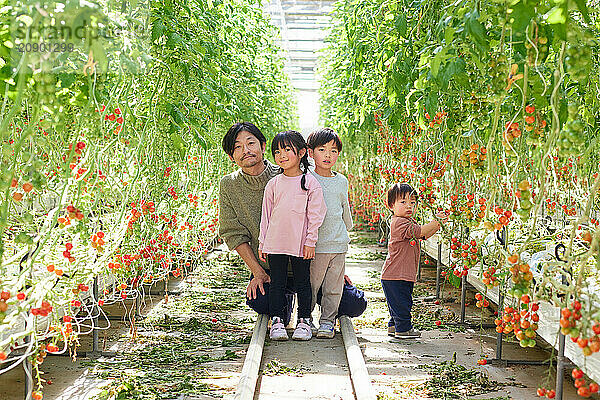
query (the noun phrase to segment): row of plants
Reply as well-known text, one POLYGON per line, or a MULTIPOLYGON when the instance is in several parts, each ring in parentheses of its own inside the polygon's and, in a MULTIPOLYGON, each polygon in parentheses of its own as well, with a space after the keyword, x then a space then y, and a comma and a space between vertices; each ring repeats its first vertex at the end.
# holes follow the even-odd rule
MULTIPOLYGON (((496 323, 498 332, 514 335, 523 346, 534 346, 539 320, 539 301, 549 301, 563 309, 560 325, 555 330, 571 337, 587 357, 600 350, 596 329, 600 331, 599 297, 600 241, 600 154, 598 116, 598 4, 574 0, 520 0, 508 1, 382 0, 370 2, 345 0, 337 1, 322 70, 321 111, 326 124, 343 133, 348 143, 344 167, 350 181, 352 206, 361 226, 374 231, 385 227, 389 213, 384 204, 386 191, 394 182, 410 182, 419 193, 423 223, 438 209, 445 209, 452 216, 439 236, 450 249, 449 269, 443 273, 455 285, 473 268, 490 290, 495 287, 511 295, 511 303, 501 310, 496 323)), ((578 386, 578 393, 585 397, 598 389, 596 384, 578 386)), ((480 308, 489 303, 484 292, 477 298, 480 308)))
MULTIPOLYGON (((220 149, 220 139, 232 123, 243 120, 255 121, 268 136, 293 124, 294 115, 289 86, 275 40, 277 33, 254 0, 128 1, 101 0, 97 2, 0 0, 0 40, 0 305, 0 375, 30 356, 36 369, 47 354, 64 352, 77 343, 77 334, 89 332, 93 315, 103 314, 97 308, 140 296, 140 287, 186 273, 201 256, 211 248, 218 224, 217 191, 219 178, 234 165, 220 149), (96 277, 100 289, 92 294, 96 277)), ((35 399, 42 398, 42 380, 37 373, 35 399)))

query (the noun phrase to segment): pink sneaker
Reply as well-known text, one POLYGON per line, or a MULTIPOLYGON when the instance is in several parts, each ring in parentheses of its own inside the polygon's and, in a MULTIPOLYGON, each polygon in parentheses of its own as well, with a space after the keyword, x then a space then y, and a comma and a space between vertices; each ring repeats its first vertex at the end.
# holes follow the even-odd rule
POLYGON ((272 340, 281 341, 285 341, 289 339, 284 325, 281 319, 277 317, 273 317, 272 324, 270 331, 270 339, 272 340))
POLYGON ((309 320, 301 317, 298 321, 296 328, 292 336, 292 339, 306 341, 312 339, 312 333, 311 328, 309 324, 309 320))

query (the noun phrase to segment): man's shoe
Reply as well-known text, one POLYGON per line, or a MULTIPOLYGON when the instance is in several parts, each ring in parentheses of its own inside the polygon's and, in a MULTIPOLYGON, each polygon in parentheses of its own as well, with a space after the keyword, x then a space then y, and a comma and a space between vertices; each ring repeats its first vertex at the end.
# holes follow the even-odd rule
POLYGON ((395 326, 388 326, 388 336, 395 337, 395 326))
POLYGON ((421 337, 421 332, 413 328, 408 331, 402 332, 395 332, 395 333, 394 337, 398 339, 408 339, 417 338, 421 337))
POLYGON ((335 335, 334 325, 329 322, 325 322, 321 324, 320 325, 320 326, 317 333, 317 338, 333 338, 335 335))
POLYGON ((308 323, 308 319, 302 318, 301 317, 298 321, 296 328, 292 336, 292 339, 297 340, 306 341, 311 339, 312 337, 312 333, 310 327, 308 323))
POLYGON ((274 317, 272 321, 272 325, 270 331, 270 338, 271 340, 280 341, 285 341, 289 339, 289 338, 285 329, 285 327, 281 319, 282 318, 274 317))

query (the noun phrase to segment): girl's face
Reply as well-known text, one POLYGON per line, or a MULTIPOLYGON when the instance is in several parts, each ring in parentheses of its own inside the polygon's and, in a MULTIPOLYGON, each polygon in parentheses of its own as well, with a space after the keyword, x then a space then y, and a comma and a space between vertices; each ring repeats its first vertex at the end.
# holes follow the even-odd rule
POLYGON ((287 144, 283 144, 283 147, 278 148, 274 152, 274 158, 276 163, 285 171, 287 170, 292 171, 299 170, 300 160, 306 154, 306 149, 301 149, 297 151, 295 148, 287 144))
POLYGON ((412 217, 415 211, 417 206, 417 202, 415 197, 407 194, 403 197, 398 197, 395 202, 392 206, 391 209, 394 215, 395 216, 408 218, 412 217))

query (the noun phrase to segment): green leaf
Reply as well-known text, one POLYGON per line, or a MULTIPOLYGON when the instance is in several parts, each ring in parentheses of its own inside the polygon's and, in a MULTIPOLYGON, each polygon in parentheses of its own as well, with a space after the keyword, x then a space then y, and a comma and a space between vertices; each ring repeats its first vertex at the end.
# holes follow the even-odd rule
POLYGON ((513 19, 512 27, 514 31, 521 32, 525 32, 526 29, 531 20, 535 15, 535 8, 521 0, 521 1, 513 6, 511 15, 513 19))
POLYGON ((396 29, 398 32, 399 36, 403 37, 406 35, 407 31, 407 19, 405 14, 401 12, 396 16, 394 24, 396 29))
POLYGON ((451 273, 449 275, 448 273, 449 281, 455 288, 459 288, 461 284, 461 278, 451 273))
POLYGON ((438 73, 441 63, 447 59, 448 58, 447 53, 447 48, 445 47, 443 48, 440 46, 436 49, 437 53, 430 62, 430 66, 431 72, 434 77, 437 77, 438 73))
POLYGON ((446 44, 450 44, 453 41, 455 30, 453 27, 449 26, 445 28, 444 37, 446 44))
POLYGON ((94 61, 98 63, 96 67, 100 67, 103 72, 106 72, 108 67, 108 60, 105 53, 105 50, 100 40, 95 40, 91 46, 91 50, 93 54, 94 61))
POLYGON ((561 5, 557 5, 548 12, 545 17, 546 17, 546 22, 549 24, 565 24, 566 22, 566 15, 564 7, 561 5))
POLYGON ((205 150, 207 150, 208 145, 204 137, 200 135, 194 130, 192 130, 192 135, 195 141, 205 150))
POLYGON ((61 88, 67 88, 71 86, 75 81, 76 79, 76 75, 72 73, 61 73, 59 74, 58 75, 58 80, 59 78, 61 88))
POLYGON ((173 128, 170 137, 173 144, 174 149, 178 152, 181 157, 184 157, 186 152, 185 145, 184 141, 183 140, 180 135, 176 132, 173 128))
POLYGON ((181 126, 185 124, 185 117, 177 107, 173 105, 171 105, 170 115, 173 121, 176 124, 181 127, 181 126))
POLYGON ((183 42, 183 40, 179 34, 175 32, 170 32, 167 37, 166 46, 172 49, 183 42))
POLYGON ((431 91, 427 96, 425 99, 425 105, 424 103, 425 110, 429 113, 430 117, 434 116, 436 114, 438 107, 438 103, 439 93, 437 92, 431 91))
POLYGON ((165 28, 165 27, 162 20, 161 19, 157 19, 152 26, 151 34, 151 38, 153 42, 155 41, 163 35, 165 28))
POLYGON ((482 49, 486 51, 489 49, 488 37, 485 28, 478 19, 480 15, 476 9, 465 15, 465 21, 464 19, 465 28, 465 32, 474 40, 476 45, 482 49))

